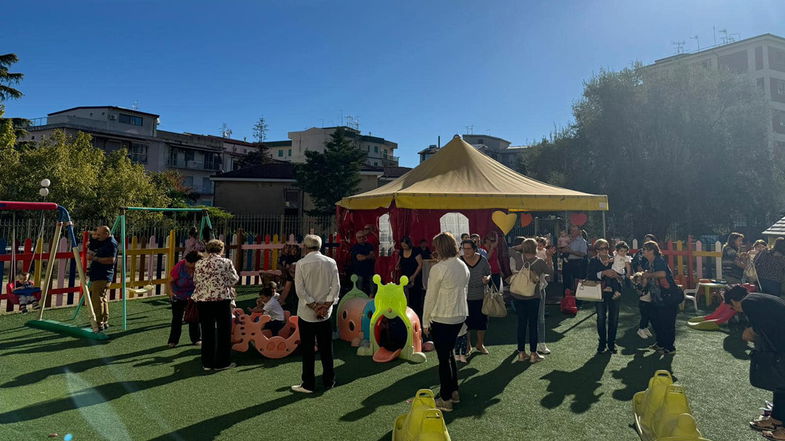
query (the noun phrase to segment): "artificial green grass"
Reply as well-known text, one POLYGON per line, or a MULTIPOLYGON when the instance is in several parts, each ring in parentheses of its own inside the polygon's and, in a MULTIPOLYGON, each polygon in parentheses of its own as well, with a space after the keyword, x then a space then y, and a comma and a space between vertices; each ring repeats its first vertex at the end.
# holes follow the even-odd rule
MULTIPOLYGON (((202 371, 197 347, 188 345, 186 327, 179 347, 166 348, 170 314, 165 298, 129 301, 128 332, 112 327, 106 342, 72 338, 22 326, 31 317, 17 314, 0 318, 0 440, 45 440, 50 433, 73 434, 75 440, 332 440, 389 440, 395 417, 409 410, 407 402, 419 388, 438 388, 436 353, 429 353, 427 362, 418 365, 400 361, 377 365, 368 357, 358 357, 348 343, 335 341, 337 389, 308 396, 292 394, 288 386, 300 383, 299 354, 279 360, 265 359, 255 351, 232 354, 238 368, 209 374, 202 371)), ((638 315, 634 297, 622 308, 617 355, 596 355, 596 321, 590 304, 574 318, 561 315, 557 306, 549 306, 548 341, 553 354, 537 365, 515 362, 515 313, 504 319, 491 319, 488 341, 491 355, 473 355, 468 364, 460 367, 462 402, 445 416, 452 440, 637 440, 630 403, 634 393, 643 390, 656 369, 671 369, 686 391, 702 434, 715 441, 763 439, 746 425, 771 394, 748 385, 748 361, 739 330, 714 332, 689 331, 684 323, 691 314, 679 315, 676 356, 665 358, 641 349, 652 342, 642 342, 635 333, 638 315)), ((67 321, 71 310, 47 311, 47 319, 67 321)), ((247 289, 241 296, 241 306, 254 302, 247 289)), ((111 304, 115 325, 120 305, 111 304)))

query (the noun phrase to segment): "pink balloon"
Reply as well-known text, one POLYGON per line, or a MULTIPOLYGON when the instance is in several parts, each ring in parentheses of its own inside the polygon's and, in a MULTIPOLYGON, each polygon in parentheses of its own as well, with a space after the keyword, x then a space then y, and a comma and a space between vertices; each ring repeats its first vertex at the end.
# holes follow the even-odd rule
POLYGON ((525 227, 531 224, 533 220, 533 218, 531 214, 527 213, 521 213, 520 216, 520 225, 521 227, 525 227))
POLYGON ((581 226, 585 225, 588 221, 588 217, 586 213, 572 213, 570 216, 570 222, 572 225, 581 226))

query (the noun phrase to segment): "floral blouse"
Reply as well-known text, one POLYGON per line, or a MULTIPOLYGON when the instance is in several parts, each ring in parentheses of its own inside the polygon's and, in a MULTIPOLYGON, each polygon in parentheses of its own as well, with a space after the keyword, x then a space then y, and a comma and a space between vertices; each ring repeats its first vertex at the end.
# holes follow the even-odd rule
POLYGON ((194 273, 194 280, 195 290, 192 296, 193 300, 198 301, 211 301, 232 300, 236 298, 236 294, 233 286, 239 281, 239 277, 231 261, 216 254, 209 254, 207 257, 197 262, 194 273))

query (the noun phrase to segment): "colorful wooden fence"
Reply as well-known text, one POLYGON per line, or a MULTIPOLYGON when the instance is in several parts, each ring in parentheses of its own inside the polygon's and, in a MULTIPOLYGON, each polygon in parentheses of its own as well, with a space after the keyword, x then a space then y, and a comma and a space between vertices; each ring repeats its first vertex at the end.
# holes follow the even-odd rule
MULTIPOLYGON (((687 241, 669 241, 660 245, 662 254, 666 259, 674 274, 675 279, 686 288, 694 288, 699 280, 711 276, 715 279, 722 279, 722 245, 719 241, 714 244, 714 251, 707 251, 706 246, 700 241, 696 241, 690 236, 687 241), (713 273, 708 269, 713 269, 713 273)), ((631 253, 638 250, 638 239, 633 240, 631 253)))
MULTIPOLYGON (((167 289, 168 273, 184 252, 184 243, 178 240, 173 230, 165 239, 152 236, 147 238, 129 237, 127 244, 127 283, 129 299, 166 295, 167 289)), ((270 236, 250 235, 239 229, 236 233, 218 237, 227 244, 226 254, 234 263, 241 277, 240 285, 252 285, 261 283, 262 271, 280 275, 278 265, 279 256, 284 244, 300 245, 290 234, 285 242, 276 235, 270 236)), ((66 238, 61 238, 58 244, 50 296, 47 300, 47 308, 69 307, 79 304, 82 289, 77 276, 76 263, 66 238)), ((34 249, 32 239, 25 239, 22 243, 22 250, 16 254, 17 272, 26 271, 32 266, 33 280, 36 286, 40 286, 46 262, 49 258, 48 245, 39 240, 34 249)), ((7 241, 0 238, 0 280, 2 287, 0 298, 0 313, 18 312, 18 305, 8 304, 6 285, 10 280, 12 255, 7 252, 7 241)), ((117 301, 122 299, 120 279, 121 271, 118 263, 113 281, 109 286, 109 301, 117 301)), ((323 238, 326 254, 334 257, 340 244, 337 238, 337 233, 323 238)), ((80 263, 83 268, 87 268, 87 258, 85 250, 80 246, 80 263)), ((82 234, 82 243, 87 243, 87 232, 82 234)))

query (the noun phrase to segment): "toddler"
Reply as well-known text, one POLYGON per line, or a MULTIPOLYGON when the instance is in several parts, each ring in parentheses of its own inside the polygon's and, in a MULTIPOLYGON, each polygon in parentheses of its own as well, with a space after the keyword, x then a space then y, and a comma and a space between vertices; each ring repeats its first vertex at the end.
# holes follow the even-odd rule
POLYGON ((464 323, 461 328, 459 332, 454 350, 455 356, 456 361, 464 363, 468 363, 466 357, 468 354, 468 329, 466 324, 464 323))
POLYGON ((40 288, 34 286, 34 285, 30 280, 30 272, 24 272, 17 275, 14 286, 13 293, 19 298, 20 312, 24 313, 28 312, 27 304, 29 305, 34 309, 38 308, 38 303, 34 294, 41 292, 40 288))
POLYGON ((626 278, 632 274, 631 265, 632 257, 628 255, 629 247, 624 241, 618 241, 615 246, 615 251, 613 257, 612 269, 620 275, 626 278))
POLYGON ((284 317, 284 312, 279 302, 279 295, 277 292, 277 283, 271 282, 261 289, 258 297, 256 307, 249 310, 249 313, 260 312, 266 315, 270 316, 271 320, 265 324, 264 329, 270 330, 274 335, 278 335, 281 329, 285 326, 284 317))

